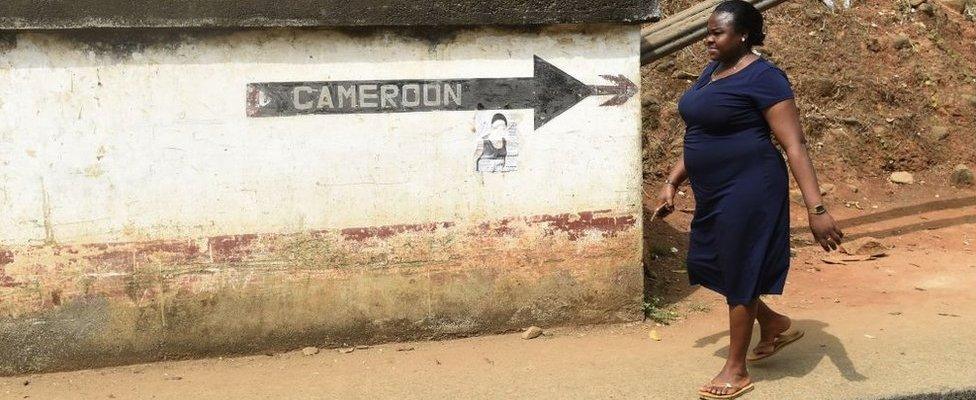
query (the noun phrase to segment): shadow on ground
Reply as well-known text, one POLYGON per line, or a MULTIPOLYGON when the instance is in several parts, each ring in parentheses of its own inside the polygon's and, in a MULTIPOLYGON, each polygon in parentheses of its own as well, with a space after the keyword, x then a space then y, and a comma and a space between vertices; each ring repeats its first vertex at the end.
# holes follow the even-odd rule
MULTIPOLYGON (((837 222, 843 230, 853 227, 890 220, 928 212, 963 208, 976 206, 976 196, 928 202, 920 204, 896 208, 876 213, 845 219, 837 222)), ((843 239, 850 240, 864 237, 885 238, 923 230, 938 229, 956 225, 976 223, 976 214, 957 217, 934 220, 900 226, 894 228, 860 233, 852 235, 848 235, 843 239)), ((791 234, 795 235, 809 232, 809 226, 798 226, 791 229, 791 234)))
MULTIPOLYGON (((644 273, 644 295, 646 303, 658 298, 665 304, 671 304, 681 301, 698 288, 689 285, 684 262, 688 247, 688 232, 677 229, 665 221, 650 221, 652 211, 647 208, 656 203, 645 194, 644 203, 644 251, 643 255, 644 273)), ((935 211, 958 209, 976 206, 976 195, 952 199, 933 201, 845 219, 838 222, 841 228, 846 230, 850 228, 935 211)), ((976 215, 966 215, 958 217, 940 219, 908 224, 887 229, 845 235, 845 241, 866 237, 885 238, 917 231, 943 228, 956 225, 976 223, 976 215)), ((798 236, 809 235, 809 226, 796 226, 791 229, 791 235, 798 236)), ((679 209, 669 220, 682 213, 679 209)))
POLYGON ((976 399, 976 388, 973 389, 935 393, 909 395, 890 397, 886 397, 880 400, 969 400, 976 399))
MULTIPOLYGON (((821 321, 805 319, 806 320, 794 320, 794 326, 805 331, 805 337, 781 351, 789 355, 784 358, 782 353, 750 365, 750 373, 756 381, 771 381, 789 377, 801 377, 811 373, 824 358, 829 359, 837 369, 839 374, 848 381, 863 381, 869 379, 857 371, 856 367, 839 338, 829 333, 826 329, 829 325, 821 321)), ((721 340, 725 341, 729 334, 727 330, 722 332, 700 338, 696 342, 695 347, 702 347, 716 343, 721 340)), ((725 360, 730 348, 726 345, 713 354, 725 360)))

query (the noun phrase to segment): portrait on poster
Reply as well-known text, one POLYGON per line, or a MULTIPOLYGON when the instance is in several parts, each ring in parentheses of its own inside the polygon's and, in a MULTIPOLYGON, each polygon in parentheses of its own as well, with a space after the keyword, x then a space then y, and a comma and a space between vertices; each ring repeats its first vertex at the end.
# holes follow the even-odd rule
POLYGON ((490 111, 492 112, 478 112, 475 119, 475 171, 485 173, 509 172, 516 171, 518 167, 518 153, 519 145, 517 116, 512 113, 490 111))

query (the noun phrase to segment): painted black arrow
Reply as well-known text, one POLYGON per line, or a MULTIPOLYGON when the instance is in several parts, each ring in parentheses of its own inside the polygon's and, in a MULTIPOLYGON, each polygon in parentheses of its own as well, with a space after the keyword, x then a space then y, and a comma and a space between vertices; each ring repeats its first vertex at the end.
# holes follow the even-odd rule
POLYGON ((537 56, 534 59, 534 76, 515 78, 484 78, 449 80, 395 80, 252 83, 248 85, 247 100, 247 116, 252 117, 271 117, 320 114, 349 114, 510 109, 534 109, 536 129, 540 127, 591 95, 614 95, 603 106, 622 105, 637 92, 637 85, 622 75, 615 76, 601 75, 613 84, 588 86, 537 56))

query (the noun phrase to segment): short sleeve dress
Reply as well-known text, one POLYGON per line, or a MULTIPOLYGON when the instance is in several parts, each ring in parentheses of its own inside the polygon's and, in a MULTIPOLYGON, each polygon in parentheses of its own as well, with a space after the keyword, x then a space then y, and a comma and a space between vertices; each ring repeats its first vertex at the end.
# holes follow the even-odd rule
POLYGON ((771 130, 761 111, 779 102, 795 97, 785 73, 766 59, 759 58, 732 75, 710 82, 711 76, 718 66, 717 61, 710 62, 696 82, 682 96, 677 107, 686 125, 684 144, 684 161, 696 203, 691 229, 687 265, 690 284, 703 286, 724 295, 729 305, 748 304, 763 294, 782 294, 789 267, 789 224, 788 173, 783 157, 772 142, 771 130))

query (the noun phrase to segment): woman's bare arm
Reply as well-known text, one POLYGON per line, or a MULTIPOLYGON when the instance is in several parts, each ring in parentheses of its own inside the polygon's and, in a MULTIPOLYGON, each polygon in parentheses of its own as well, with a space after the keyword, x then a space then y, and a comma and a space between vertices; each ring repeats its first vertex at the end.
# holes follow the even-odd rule
MULTIPOLYGON (((798 111, 793 99, 779 102, 763 111, 765 117, 776 139, 785 150, 790 168, 801 191, 805 202, 808 208, 821 204, 822 199, 815 171, 806 146, 806 140, 800 124, 798 111)), ((815 238, 825 250, 835 249, 840 244, 843 234, 829 213, 817 215, 810 213, 810 227, 815 238)))
POLYGON ((687 177, 687 171, 685 167, 683 154, 675 163, 667 177, 667 181, 671 183, 676 187, 680 185, 687 177))
POLYGON ((676 162, 669 173, 664 184, 660 190, 659 197, 660 203, 655 209, 652 215, 652 220, 665 217, 673 211, 674 207, 674 199, 677 187, 687 178, 687 171, 685 167, 683 154, 676 162))

